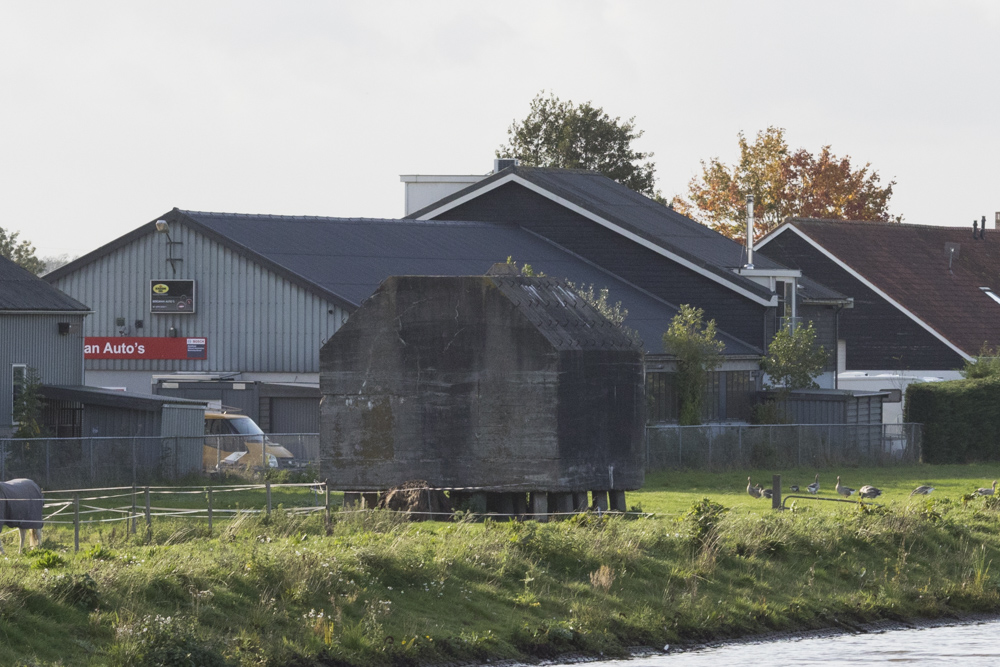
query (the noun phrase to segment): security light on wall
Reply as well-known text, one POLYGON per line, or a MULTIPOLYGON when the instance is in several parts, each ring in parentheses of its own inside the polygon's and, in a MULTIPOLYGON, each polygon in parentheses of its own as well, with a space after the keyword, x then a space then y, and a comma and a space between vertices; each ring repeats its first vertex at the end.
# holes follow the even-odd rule
POLYGON ((171 266, 173 273, 176 274, 176 263, 184 261, 180 258, 174 256, 174 246, 182 245, 182 241, 173 241, 170 236, 170 227, 166 220, 160 219, 155 222, 155 227, 157 232, 165 234, 167 238, 168 256, 166 260, 171 266))

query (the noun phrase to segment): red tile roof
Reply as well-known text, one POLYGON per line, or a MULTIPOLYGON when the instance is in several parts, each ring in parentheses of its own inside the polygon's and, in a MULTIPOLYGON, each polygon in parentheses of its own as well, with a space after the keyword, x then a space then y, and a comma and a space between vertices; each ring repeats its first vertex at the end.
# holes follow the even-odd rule
POLYGON ((994 347, 1000 344, 1000 304, 979 288, 988 287, 1000 297, 1000 230, 987 229, 984 239, 973 238, 972 222, 966 227, 948 227, 868 222, 852 222, 809 219, 789 219, 793 226, 970 356, 975 356, 985 342, 994 347), (949 267, 950 248, 956 245, 949 267))

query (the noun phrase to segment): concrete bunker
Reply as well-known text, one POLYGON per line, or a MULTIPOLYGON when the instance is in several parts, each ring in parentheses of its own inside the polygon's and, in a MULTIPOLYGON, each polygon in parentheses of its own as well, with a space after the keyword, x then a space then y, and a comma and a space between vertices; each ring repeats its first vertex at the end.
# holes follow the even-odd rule
POLYGON ((638 489, 643 484, 645 407, 642 344, 605 318, 561 280, 512 274, 463 277, 389 277, 321 348, 320 474, 333 486, 350 492, 344 501, 374 504, 378 494, 413 480, 426 480, 430 488, 447 489, 454 505, 470 504, 476 509, 510 515, 568 513, 592 507, 625 511, 625 491, 638 489))

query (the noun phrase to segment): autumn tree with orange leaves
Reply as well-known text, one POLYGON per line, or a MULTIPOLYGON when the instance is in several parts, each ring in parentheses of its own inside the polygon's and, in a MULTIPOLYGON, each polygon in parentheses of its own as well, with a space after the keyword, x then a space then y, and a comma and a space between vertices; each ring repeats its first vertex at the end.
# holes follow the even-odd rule
POLYGON ((747 194, 754 194, 755 238, 759 238, 778 226, 787 217, 810 217, 831 219, 902 222, 902 215, 894 216, 887 211, 895 180, 881 187, 879 174, 868 163, 854 171, 849 156, 841 158, 832 154, 829 145, 822 147, 817 156, 802 148, 793 152, 788 147, 784 129, 771 126, 757 133, 756 140, 751 144, 743 134, 739 134, 740 161, 731 167, 716 158, 701 163, 703 173, 689 182, 689 201, 676 196, 671 204, 675 209, 733 239, 745 241, 747 194))

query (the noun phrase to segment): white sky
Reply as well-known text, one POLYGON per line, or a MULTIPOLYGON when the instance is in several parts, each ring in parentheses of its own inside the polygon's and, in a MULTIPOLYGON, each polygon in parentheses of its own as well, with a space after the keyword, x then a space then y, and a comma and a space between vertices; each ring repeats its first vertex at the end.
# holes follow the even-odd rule
POLYGON ((654 151, 659 187, 667 197, 683 192, 704 158, 735 161, 737 131, 751 136, 768 125, 785 127, 790 146, 815 152, 824 144, 898 182, 890 208, 911 223, 964 225, 1000 209, 1000 3, 989 0, 820 2, 745 1, 723 2, 604 1, 403 2, 18 2, 0 0, 0 225, 32 241, 42 256, 86 253, 173 208, 249 213, 398 217, 404 213, 401 174, 486 173, 511 121, 525 117, 531 99, 543 88, 574 102, 592 101, 613 116, 632 117, 645 133, 637 148, 654 151))

